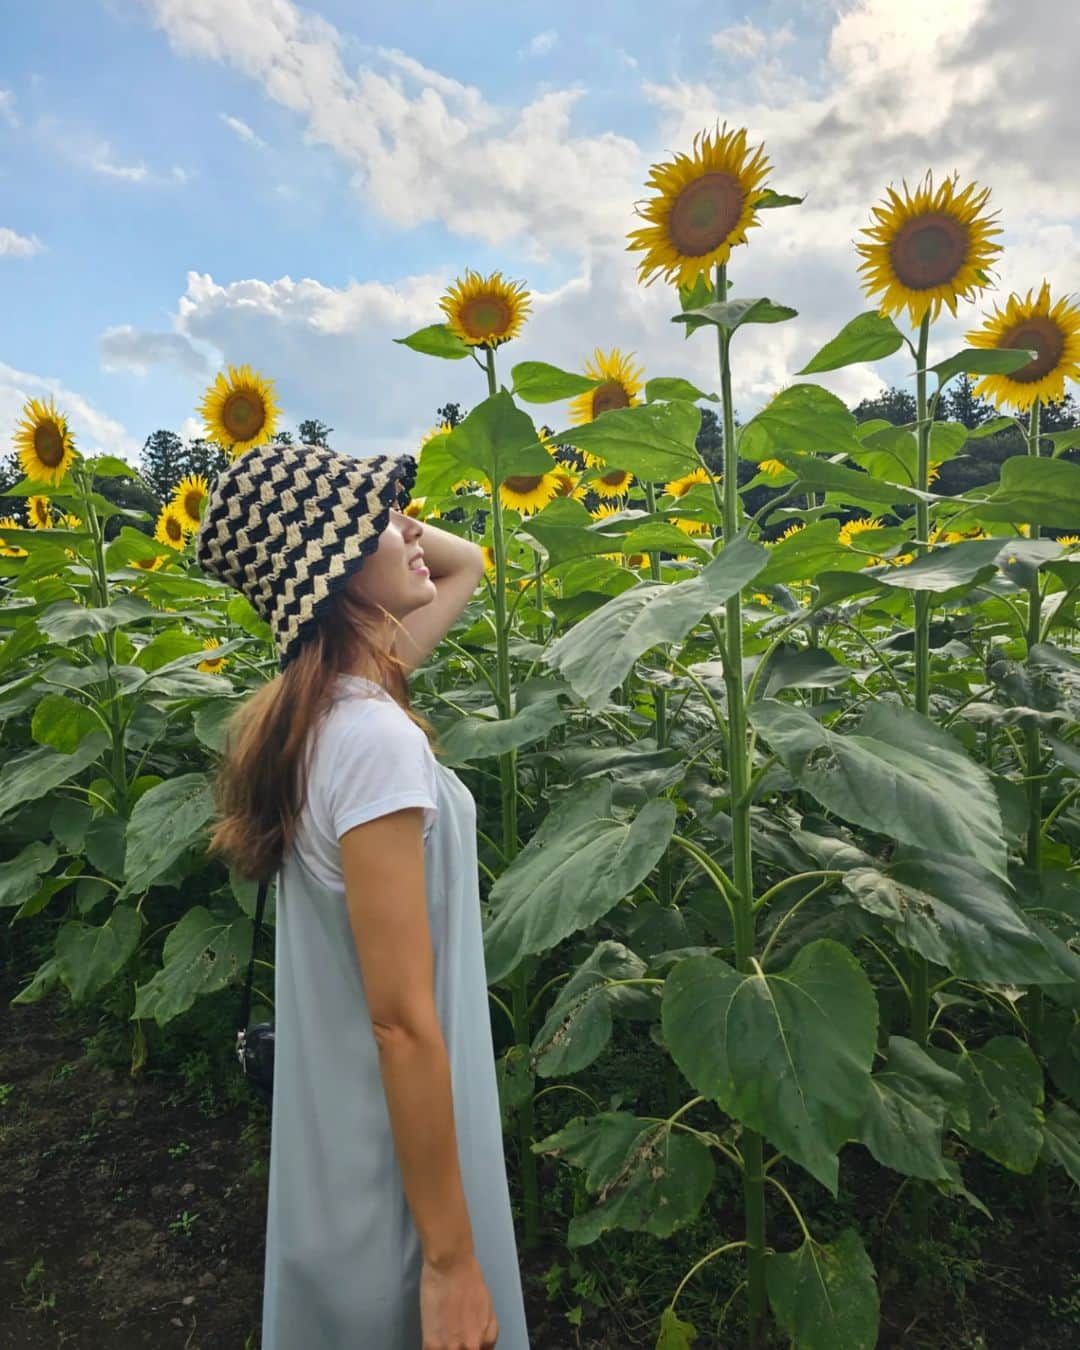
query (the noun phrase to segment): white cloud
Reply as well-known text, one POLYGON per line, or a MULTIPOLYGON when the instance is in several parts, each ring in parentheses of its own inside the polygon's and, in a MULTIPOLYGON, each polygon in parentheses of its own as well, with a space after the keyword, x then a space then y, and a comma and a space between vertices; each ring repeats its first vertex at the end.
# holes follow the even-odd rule
POLYGON ((373 62, 350 73, 342 62, 342 37, 331 24, 286 0, 235 0, 226 7, 211 0, 143 0, 177 52, 230 65, 259 84, 271 99, 296 113, 305 123, 308 140, 331 147, 354 172, 353 185, 371 208, 402 228, 436 220, 454 232, 495 244, 521 239, 534 258, 561 247, 576 248, 626 227, 643 165, 635 142, 612 131, 584 137, 571 131, 571 113, 583 90, 546 91, 520 110, 501 109, 486 101, 478 89, 431 70, 406 54, 389 49, 374 49, 373 62))
POLYGON ((0 89, 0 119, 5 120, 12 128, 17 128, 20 124, 16 111, 16 97, 13 91, 6 89, 0 89))
POLYGON ((103 452, 128 457, 137 456, 138 444, 122 424, 93 406, 84 398, 52 378, 22 371, 0 362, 0 425, 8 427, 15 425, 21 418, 24 405, 31 398, 43 399, 52 396, 58 409, 66 414, 79 451, 89 454, 103 452))
POLYGON ((247 123, 236 117, 221 112, 220 118, 241 140, 254 145, 258 148, 265 148, 266 143, 254 131, 247 123))
POLYGON ((99 337, 99 352, 103 368, 108 371, 127 369, 144 376, 153 365, 171 365, 189 374, 199 377, 208 374, 211 368, 210 363, 183 334, 140 330, 128 325, 107 328, 99 337))
POLYGON ((22 236, 9 227, 0 227, 0 257, 29 258, 42 251, 45 247, 36 236, 22 236))
POLYGON ((527 44, 525 54, 534 57, 541 57, 550 53, 558 43, 559 37, 558 32, 553 29, 548 29, 534 35, 527 44))
MULTIPOLYGON (((534 312, 522 339, 498 354, 500 375, 525 358, 577 368, 596 346, 634 351, 649 375, 685 375, 707 390, 717 387, 715 345, 699 334, 685 343, 670 318, 676 304, 663 283, 640 289, 624 241, 649 165, 718 120, 749 127, 751 143, 764 139, 779 190, 808 195, 803 207, 762 213, 762 226, 732 255, 731 273, 738 295, 766 294, 797 307, 800 317, 789 324, 747 327, 736 338, 735 402, 742 417, 750 415, 853 315, 872 306, 860 288, 852 243, 887 182, 919 178, 927 165, 991 184, 1007 231, 1001 289, 1036 285, 1045 271, 1057 292, 1077 283, 1080 183, 1063 171, 1073 146, 1070 51, 1080 38, 1080 10, 1062 7, 1053 44, 1046 23, 1009 27, 1007 1, 851 0, 834 19, 821 71, 790 68, 789 31, 739 23, 715 36, 715 57, 739 56, 739 81, 643 85, 659 116, 653 149, 614 133, 575 134, 570 121, 583 89, 549 91, 515 112, 494 105, 479 91, 392 49, 375 49, 359 69, 344 66, 338 31, 287 0, 145 0, 177 51, 229 64, 298 116, 310 141, 329 146, 351 168, 368 207, 404 228, 435 220, 452 233, 504 246, 508 274, 528 273, 519 263, 565 248, 577 262, 574 278, 554 291, 534 292, 534 312)), ((448 399, 472 406, 485 394, 475 366, 423 358, 390 341, 439 318, 437 302, 451 276, 419 275, 333 288, 316 279, 226 280, 191 271, 175 317, 177 332, 234 363, 249 361, 276 380, 288 418, 319 417, 336 428, 334 444, 357 453, 410 447, 448 399)), ((851 403, 882 388, 881 366, 856 366, 815 378, 851 403)), ((956 347, 979 314, 935 324, 933 359, 956 347)), ((905 379, 910 363, 897 356, 883 367, 889 379, 905 379)), ((534 408, 537 421, 559 422, 565 408, 534 408)))
POLYGON ((751 60, 757 59, 790 43, 792 39, 792 33, 788 25, 769 33, 759 28, 747 18, 742 23, 730 26, 711 35, 709 41, 714 50, 722 55, 751 60))
POLYGON ((116 162, 112 157, 111 147, 108 142, 100 142, 86 157, 85 161, 93 171, 102 175, 134 183, 140 183, 147 179, 148 171, 145 164, 126 165, 116 162))

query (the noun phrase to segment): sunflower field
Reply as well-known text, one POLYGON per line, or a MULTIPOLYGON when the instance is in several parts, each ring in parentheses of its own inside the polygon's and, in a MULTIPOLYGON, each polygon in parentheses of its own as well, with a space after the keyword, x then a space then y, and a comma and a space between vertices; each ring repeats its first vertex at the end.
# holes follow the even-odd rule
MULTIPOLYGON (((581 370, 505 357, 528 339, 529 295, 523 284, 470 271, 447 291, 430 324, 399 340, 419 355, 456 363, 469 414, 424 438, 410 512, 482 543, 488 573, 458 625, 413 681, 413 696, 477 800, 486 955, 505 1130, 524 1253, 556 1234, 565 1257, 618 1250, 624 1298, 642 1314, 631 1328, 607 1299, 611 1346, 700 1347, 785 1344, 812 1350, 867 1350, 879 1343, 880 1300, 897 1251, 941 1242, 956 1218, 989 1213, 972 1177, 997 1171, 1049 1222, 1055 1196, 1080 1180, 1080 659, 1080 429, 1044 433, 1041 414, 1080 377, 1080 307, 1041 282, 977 314, 1002 246, 988 188, 933 178, 885 191, 851 258, 871 301, 744 425, 736 426, 731 389, 744 327, 798 321, 781 299, 734 293, 729 259, 767 219, 773 234, 801 200, 771 188, 766 150, 724 125, 652 171, 629 244, 643 285, 671 285, 671 368, 656 374, 602 344, 581 370), (917 415, 909 425, 861 421, 812 376, 909 354, 917 415), (1026 444, 992 484, 952 496, 934 489, 942 466, 1009 426, 1026 444), (998 414, 975 430, 936 415, 949 385, 967 375, 998 414), (678 374, 678 339, 716 343, 716 389, 700 389, 678 374), (970 322, 962 350, 930 365, 931 328, 945 310, 970 322), (697 452, 703 405, 714 408, 724 436, 719 473, 697 452), (561 403, 569 410, 557 429, 529 414, 561 403), (764 485, 768 505, 751 514, 744 497, 764 485), (881 1202, 853 1205, 850 1178, 881 1202)), ((255 885, 206 858, 213 769, 231 712, 276 666, 268 628, 244 599, 200 573, 189 546, 210 486, 198 474, 183 480, 148 536, 98 490, 100 480, 138 472, 118 458, 80 455, 61 409, 35 401, 14 434, 23 475, 0 522, 2 772, 0 902, 11 924, 35 924, 48 954, 25 978, 17 1003, 59 992, 77 1003, 103 996, 129 1031, 132 1073, 149 1064, 159 1031, 212 995, 235 997, 251 950, 255 885)), ((279 417, 269 377, 230 366, 202 400, 208 435, 232 457, 271 438, 279 417)), ((272 1011, 272 963, 260 959, 257 984, 272 1011)))

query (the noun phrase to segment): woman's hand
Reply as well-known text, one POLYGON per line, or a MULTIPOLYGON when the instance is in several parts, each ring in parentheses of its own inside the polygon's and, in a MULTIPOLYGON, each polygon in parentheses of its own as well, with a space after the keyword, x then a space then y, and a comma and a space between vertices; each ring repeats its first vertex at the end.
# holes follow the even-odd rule
POLYGON ((498 1334, 498 1325, 488 1289, 478 1261, 472 1256, 449 1268, 436 1268, 425 1261, 422 1267, 420 1286, 420 1301, 423 1350, 494 1350, 498 1334))

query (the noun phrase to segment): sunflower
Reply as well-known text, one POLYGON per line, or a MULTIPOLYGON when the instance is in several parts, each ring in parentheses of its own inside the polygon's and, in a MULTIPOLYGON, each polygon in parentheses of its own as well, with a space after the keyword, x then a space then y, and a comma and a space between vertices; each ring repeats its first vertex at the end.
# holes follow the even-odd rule
MULTIPOLYGON (((637 397, 644 386, 642 381, 643 367, 631 365, 632 352, 623 355, 618 347, 606 354, 597 346, 591 360, 586 360, 584 370, 586 377, 603 382, 571 400, 569 406, 571 425, 580 425, 593 421, 603 413, 611 410, 636 406, 642 401, 637 397)), ((597 467, 605 461, 582 449, 582 454, 588 467, 597 467)))
POLYGON ((196 474, 183 478, 174 491, 171 501, 178 509, 185 522, 185 528, 189 531, 197 530, 201 522, 201 512, 209 494, 209 484, 204 476, 196 474))
POLYGON ((669 523, 673 524, 680 530, 689 535, 707 535, 711 533, 711 527, 707 522, 695 520, 691 518, 681 517, 677 518, 669 518, 669 523))
MULTIPOLYGON (((197 663, 196 670, 208 673, 220 673, 228 662, 226 657, 210 657, 197 663)), ((211 638, 203 641, 203 650, 212 651, 221 646, 219 640, 211 638)))
POLYGON ((446 315, 450 327, 465 344, 493 349, 517 336, 531 306, 528 293, 521 283, 505 281, 498 270, 486 278, 471 269, 467 269, 464 279, 457 279, 438 303, 446 315))
POLYGON ((781 542, 793 537, 802 531, 805 527, 804 523, 796 522, 791 525, 779 535, 775 542, 781 542))
POLYGON ((760 472, 770 477, 778 477, 787 470, 787 466, 777 459, 773 458, 768 458, 758 463, 758 468, 760 472))
POLYGON ((71 529, 81 529, 83 524, 81 518, 72 513, 64 513, 62 520, 63 525, 71 529))
POLYGON ((1028 410, 1036 398, 1046 402, 1060 401, 1063 397, 1065 379, 1080 380, 1080 310, 1063 296, 1051 306, 1048 283, 1044 280, 1037 299, 1033 301, 1030 289, 1023 300, 1015 293, 1011 294, 1003 312, 996 307, 981 329, 966 334, 966 341, 976 347, 1001 348, 1029 348, 1038 353, 1035 359, 1008 374, 985 375, 975 383, 973 396, 986 395, 1000 408, 1005 403, 1020 411, 1028 410))
POLYGON ((51 527, 52 508, 50 498, 44 495, 32 495, 28 498, 27 505, 29 522, 36 529, 46 529, 51 527))
POLYGON ((163 507, 158 517, 153 537, 156 541, 164 544, 177 551, 182 550, 184 546, 186 531, 185 520, 178 507, 170 502, 163 507))
POLYGON ((590 516, 595 520, 603 520, 619 514, 620 508, 609 503, 602 502, 593 510, 589 512, 590 516))
POLYGON ((6 535, 9 531, 19 530, 23 528, 17 520, 11 516, 0 517, 0 529, 6 533, 0 536, 0 556, 13 557, 23 557, 28 556, 28 551, 12 543, 6 535))
POLYGON ((55 485, 61 482, 77 456, 65 415, 57 411, 51 397, 48 401, 28 400, 23 409, 23 421, 17 425, 14 441, 23 473, 34 482, 47 482, 55 485))
POLYGON ((504 506, 517 510, 522 514, 529 514, 543 509, 557 494, 557 490, 560 481, 556 471, 549 471, 539 475, 510 475, 500 485, 500 498, 504 506))
POLYGON ((489 545, 481 545, 481 551, 483 555, 485 571, 494 574, 496 567, 496 556, 495 549, 489 545))
POLYGON ((565 466, 561 465, 551 471, 557 483, 554 495, 558 497, 564 497, 571 498, 578 497, 580 486, 580 480, 578 476, 565 466))
POLYGON ((410 500, 409 504, 404 507, 402 514, 411 518, 420 519, 440 517, 442 513, 433 506, 426 507, 426 497, 418 497, 410 500))
POLYGON ((978 190, 974 181, 957 193, 955 176, 944 179, 935 192, 930 171, 912 196, 905 181, 902 198, 890 185, 886 200, 871 211, 877 223, 862 230, 868 241, 855 243, 864 260, 857 269, 864 275, 862 284, 868 295, 881 294, 880 311, 886 314, 898 314, 906 307, 915 326, 928 314, 934 320, 945 304, 955 317, 958 299, 971 300, 988 281, 986 271, 1002 248, 990 238, 1003 232, 991 223, 998 213, 980 214, 988 199, 990 189, 978 190))
MULTIPOLYGON (((1080 535, 1064 535, 1056 537, 1055 542, 1064 548, 1075 549, 1080 547, 1080 535)), ((1 527, 4 521, 0 521, 1 527)))
POLYGON ((609 469, 596 478, 590 480, 590 486, 600 497, 619 497, 628 491, 634 479, 633 473, 622 469, 609 469))
POLYGON ((712 481, 710 475, 706 469, 699 465, 689 473, 668 482, 664 489, 665 493, 676 498, 680 498, 685 495, 687 491, 697 483, 708 483, 712 481))
POLYGON ((167 555, 155 555, 154 557, 145 559, 135 559, 130 562, 130 566, 140 570, 150 571, 150 572, 158 570, 166 560, 167 555))
POLYGON ((449 422, 445 420, 435 427, 432 427, 422 435, 420 443, 421 448, 434 438, 451 432, 453 428, 449 422))
POLYGON ((274 384, 246 365, 235 368, 229 364, 227 375, 219 372, 214 382, 207 391, 199 410, 204 420, 206 438, 219 443, 234 459, 253 447, 269 442, 275 433, 279 410, 274 400, 274 384))
POLYGON ((852 547, 854 537, 864 532, 880 530, 884 528, 880 519, 872 518, 853 519, 845 523, 840 529, 838 535, 838 542, 846 547, 852 547))
POLYGON ((764 606, 769 606, 771 602, 770 596, 763 592, 754 592, 751 597, 752 602, 764 606))
POLYGON ((635 212, 649 223, 647 227, 629 232, 627 251, 641 250, 645 255, 638 264, 639 281, 649 285, 659 275, 682 286, 692 286, 701 272, 728 261, 732 246, 746 242, 747 230, 759 224, 754 208, 766 193, 761 185, 771 167, 760 145, 750 154, 745 128, 728 131, 726 123, 714 133, 700 132, 694 139, 692 155, 678 153, 673 160, 653 166, 647 185, 658 193, 635 212))

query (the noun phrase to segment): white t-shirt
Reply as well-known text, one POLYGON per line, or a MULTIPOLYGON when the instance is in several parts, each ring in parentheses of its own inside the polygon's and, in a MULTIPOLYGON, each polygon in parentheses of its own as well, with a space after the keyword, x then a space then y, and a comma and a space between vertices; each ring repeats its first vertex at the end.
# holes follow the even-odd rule
POLYGON ((427 737, 383 687, 361 676, 339 675, 333 705, 314 731, 314 744, 309 762, 307 799, 298 819, 295 847, 302 861, 326 886, 344 893, 340 838, 351 827, 408 806, 422 806, 425 840, 437 816, 437 765, 427 737))

